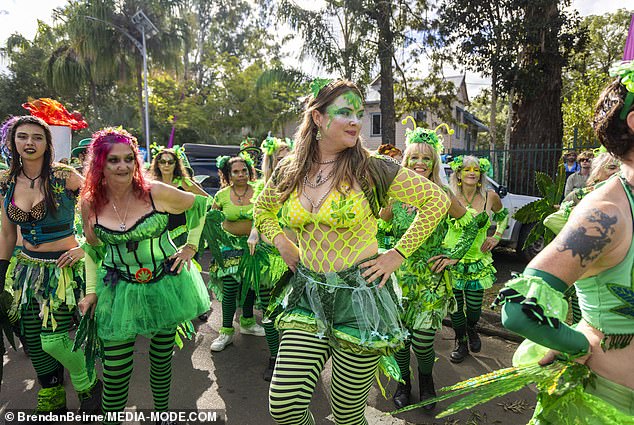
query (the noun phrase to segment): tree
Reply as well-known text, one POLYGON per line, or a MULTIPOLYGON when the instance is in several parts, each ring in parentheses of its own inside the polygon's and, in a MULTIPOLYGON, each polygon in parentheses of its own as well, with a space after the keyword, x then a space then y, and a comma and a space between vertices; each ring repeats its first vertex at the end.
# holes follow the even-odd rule
POLYGON ((490 106, 488 113, 490 150, 494 150, 504 133, 498 131, 498 125, 503 124, 497 119, 498 105, 498 97, 508 95, 514 80, 517 53, 516 48, 522 33, 519 28, 522 13, 515 0, 445 0, 440 8, 441 33, 447 37, 447 44, 453 48, 460 63, 466 65, 468 69, 491 77, 490 106))
POLYGON ((525 29, 524 39, 521 46, 522 59, 515 84, 518 95, 513 106, 515 117, 510 140, 512 148, 522 148, 531 145, 537 145, 547 150, 536 163, 517 158, 511 158, 512 177, 509 177, 509 190, 516 190, 522 181, 534 182, 534 170, 553 174, 561 155, 560 151, 563 137, 563 121, 561 109, 562 87, 562 70, 572 49, 583 40, 583 34, 579 32, 578 19, 562 12, 558 7, 567 5, 568 1, 548 0, 522 0, 525 29))

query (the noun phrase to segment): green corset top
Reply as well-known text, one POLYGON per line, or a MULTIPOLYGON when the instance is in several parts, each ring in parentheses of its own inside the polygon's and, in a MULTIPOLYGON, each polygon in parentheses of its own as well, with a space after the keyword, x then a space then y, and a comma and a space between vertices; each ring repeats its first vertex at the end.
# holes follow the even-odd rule
POLYGON ((142 281, 147 272, 151 272, 151 276, 156 276, 162 269, 164 260, 178 251, 170 238, 167 230, 168 214, 154 211, 142 217, 129 229, 125 231, 116 231, 95 223, 95 234, 105 245, 105 256, 103 264, 108 268, 115 269, 130 277, 137 276, 137 281, 142 281), (144 275, 139 279, 139 273, 144 275))
MULTIPOLYGON (((592 277, 581 279, 575 283, 583 318, 594 327, 598 329, 608 336, 612 336, 610 343, 618 348, 629 344, 634 334, 634 239, 626 256, 619 264, 592 277)), ((632 208, 634 204, 634 199, 628 185, 620 178, 632 208)))

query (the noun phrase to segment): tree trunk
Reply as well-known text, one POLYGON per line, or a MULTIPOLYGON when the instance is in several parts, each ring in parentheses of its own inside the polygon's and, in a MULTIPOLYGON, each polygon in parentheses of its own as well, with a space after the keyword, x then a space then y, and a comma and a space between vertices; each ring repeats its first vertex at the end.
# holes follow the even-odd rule
POLYGON ((563 121, 561 107, 562 73, 563 60, 559 51, 558 35, 560 28, 558 4, 557 0, 537 0, 527 4, 526 11, 527 41, 524 47, 525 54, 521 71, 525 78, 520 78, 517 96, 516 117, 512 130, 510 144, 513 149, 531 147, 536 150, 525 155, 515 154, 510 163, 509 189, 513 192, 522 192, 534 195, 538 194, 535 182, 535 170, 554 176, 557 169, 558 160, 561 155, 563 132, 563 121), (529 75, 532 81, 526 81, 529 75))
POLYGON ((490 116, 489 127, 490 143, 489 147, 490 151, 490 159, 495 171, 498 165, 496 155, 496 129, 497 107, 498 96, 497 91, 497 72, 494 70, 492 73, 492 80, 491 103, 490 116))
POLYGON ((389 1, 380 0, 376 2, 377 11, 376 15, 379 37, 378 48, 378 52, 380 67, 380 79, 381 83, 380 92, 381 125, 382 143, 395 145, 396 123, 394 97, 394 84, 392 62, 394 54, 393 35, 391 26, 392 12, 392 3, 389 1))

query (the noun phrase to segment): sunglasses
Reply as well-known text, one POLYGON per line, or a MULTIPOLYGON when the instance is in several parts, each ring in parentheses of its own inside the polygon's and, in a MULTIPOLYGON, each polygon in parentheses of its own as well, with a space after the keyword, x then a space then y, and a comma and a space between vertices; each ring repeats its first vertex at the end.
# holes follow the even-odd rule
POLYGON ((171 165, 175 164, 175 161, 173 160, 159 160, 158 163, 162 165, 171 165))
POLYGON ((581 162, 589 162, 592 160, 589 158, 579 158, 578 161, 581 162))

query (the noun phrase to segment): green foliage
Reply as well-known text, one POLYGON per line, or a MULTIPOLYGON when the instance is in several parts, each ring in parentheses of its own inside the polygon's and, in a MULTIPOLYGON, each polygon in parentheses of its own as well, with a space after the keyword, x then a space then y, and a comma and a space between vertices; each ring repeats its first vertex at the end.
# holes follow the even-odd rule
POLYGON ((535 181, 542 198, 525 205, 516 211, 513 217, 518 221, 524 224, 535 223, 522 248, 524 250, 543 236, 544 244, 548 244, 554 238, 555 234, 543 225, 544 219, 549 215, 557 211, 564 192, 566 176, 563 162, 560 162, 556 179, 554 181, 549 175, 540 172, 536 172, 535 181))
MULTIPOLYGON (((502 149, 504 145, 504 139, 506 123, 508 118, 509 105, 508 96, 502 96, 497 98, 496 113, 496 120, 495 132, 496 148, 502 149)), ((485 88, 471 102, 469 106, 469 112, 473 113, 478 118, 488 125, 490 121, 492 102, 490 88, 485 88)), ((482 143, 488 149, 491 139, 491 133, 478 134, 478 143, 482 143)))
POLYGON ((608 69, 616 61, 621 59, 632 12, 622 9, 613 13, 585 17, 581 23, 582 29, 586 32, 588 39, 583 48, 573 53, 563 75, 563 100, 562 107, 564 126, 564 146, 572 147, 573 143, 577 146, 596 146, 596 137, 591 126, 595 102, 603 88, 610 79, 608 75, 608 69))

